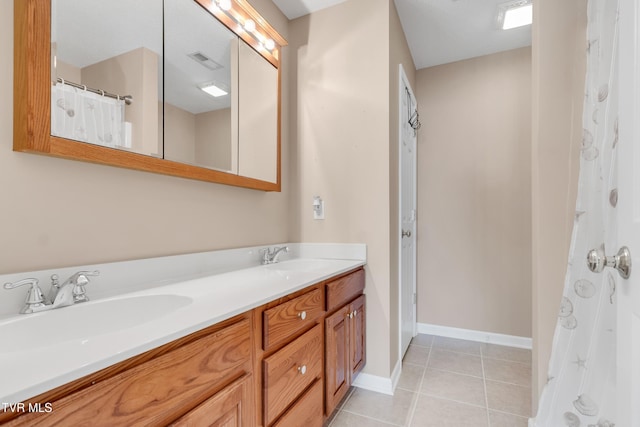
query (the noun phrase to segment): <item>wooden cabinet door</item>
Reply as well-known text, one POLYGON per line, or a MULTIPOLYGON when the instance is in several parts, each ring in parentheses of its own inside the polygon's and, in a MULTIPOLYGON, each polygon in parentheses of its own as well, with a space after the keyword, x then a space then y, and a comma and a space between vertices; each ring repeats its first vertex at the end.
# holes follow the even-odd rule
POLYGON ((250 375, 246 375, 222 390, 188 413, 173 423, 170 427, 240 427, 253 425, 253 418, 251 405, 249 400, 253 382, 250 375))
POLYGON ((350 332, 349 337, 350 351, 350 383, 355 375, 364 367, 366 360, 366 344, 365 340, 366 334, 366 326, 365 295, 362 295, 350 304, 350 317, 349 322, 350 332))
POLYGON ((325 390, 326 414, 331 414, 337 405, 344 396, 348 390, 350 385, 349 350, 349 306, 347 305, 340 309, 335 313, 325 319, 325 390))

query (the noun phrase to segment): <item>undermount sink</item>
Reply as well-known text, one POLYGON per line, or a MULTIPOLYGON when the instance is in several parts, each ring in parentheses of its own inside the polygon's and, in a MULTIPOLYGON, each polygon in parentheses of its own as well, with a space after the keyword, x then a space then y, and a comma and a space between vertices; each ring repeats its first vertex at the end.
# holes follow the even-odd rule
POLYGON ((77 341, 82 345, 93 337, 134 327, 155 320, 190 304, 193 300, 188 297, 177 295, 149 295, 127 297, 109 300, 89 302, 35 314, 22 315, 0 324, 0 336, 4 345, 0 353, 5 353, 29 351, 65 342, 77 341))
POLYGON ((267 269, 282 271, 291 271, 310 272, 318 270, 325 268, 331 264, 331 260, 319 259, 306 259, 302 258, 300 259, 296 259, 278 262, 273 264, 265 265, 267 269))

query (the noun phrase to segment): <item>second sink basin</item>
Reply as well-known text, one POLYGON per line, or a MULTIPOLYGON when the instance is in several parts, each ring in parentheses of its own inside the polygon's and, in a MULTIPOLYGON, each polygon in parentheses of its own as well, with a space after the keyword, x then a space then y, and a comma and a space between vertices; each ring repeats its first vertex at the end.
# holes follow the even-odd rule
POLYGON ((21 315, 4 322, 0 323, 0 334, 3 344, 0 354, 5 353, 31 351, 63 342, 76 341, 82 342, 95 336, 114 332, 146 323, 161 317, 190 304, 193 300, 188 297, 176 295, 150 295, 146 296, 135 296, 101 301, 89 302, 35 314, 21 315))

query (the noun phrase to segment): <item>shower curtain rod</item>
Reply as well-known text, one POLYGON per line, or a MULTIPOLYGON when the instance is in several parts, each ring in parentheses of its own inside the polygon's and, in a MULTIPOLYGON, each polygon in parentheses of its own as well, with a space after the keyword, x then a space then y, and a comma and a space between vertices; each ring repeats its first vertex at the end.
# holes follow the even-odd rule
POLYGON ((125 101, 126 105, 131 105, 134 98, 130 95, 126 95, 122 96, 104 91, 103 90, 90 88, 85 85, 80 84, 69 81, 63 79, 58 77, 57 82, 88 91, 94 93, 107 97, 117 99, 121 99, 125 101))

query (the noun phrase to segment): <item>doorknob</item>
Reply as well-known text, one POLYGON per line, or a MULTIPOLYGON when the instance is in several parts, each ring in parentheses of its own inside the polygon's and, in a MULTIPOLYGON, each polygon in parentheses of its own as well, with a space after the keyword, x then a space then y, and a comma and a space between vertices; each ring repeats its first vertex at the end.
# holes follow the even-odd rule
POLYGON ((410 230, 407 231, 403 230, 402 231, 402 235, 403 239, 405 237, 411 237, 411 233, 412 234, 410 230))
POLYGON ((625 246, 622 246, 616 255, 610 257, 606 256, 602 249, 592 249, 587 256, 587 263, 590 270, 597 273, 602 272, 605 267, 612 267, 617 269, 622 278, 627 279, 630 277, 631 267, 631 257, 629 249, 625 246))

